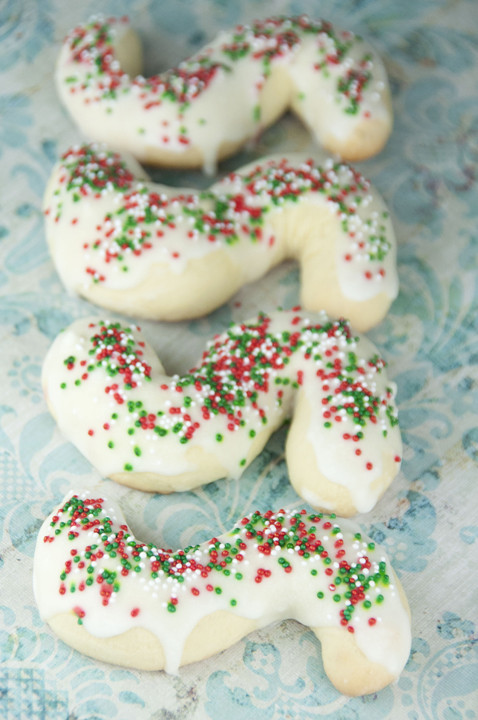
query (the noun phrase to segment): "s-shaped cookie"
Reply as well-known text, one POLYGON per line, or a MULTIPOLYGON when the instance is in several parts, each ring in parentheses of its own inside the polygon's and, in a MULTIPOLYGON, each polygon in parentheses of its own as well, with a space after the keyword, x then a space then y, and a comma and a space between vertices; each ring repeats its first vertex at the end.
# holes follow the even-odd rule
POLYGON ((181 665, 202 659, 227 648, 255 629, 291 617, 311 628, 321 643, 325 670, 332 683, 345 695, 359 695, 375 692, 398 678, 408 658, 412 641, 407 599, 384 551, 360 532, 359 527, 346 520, 303 511, 255 512, 244 518, 233 529, 205 543, 174 551, 136 540, 117 505, 104 497, 86 492, 67 496, 59 507, 45 521, 39 533, 34 559, 34 592, 40 615, 67 644, 96 659, 140 669, 176 672, 181 665))
POLYGON ((314 316, 295 310, 263 314, 246 323, 237 323, 211 341, 196 368, 182 376, 167 374, 153 349, 147 344, 139 328, 112 321, 80 319, 57 337, 47 354, 43 369, 43 386, 48 405, 63 434, 76 445, 102 475, 132 487, 158 492, 184 491, 224 477, 238 477, 262 450, 272 433, 291 417, 286 446, 286 459, 290 479, 298 494, 313 506, 343 515, 370 511, 401 468, 401 440, 395 403, 395 385, 388 380, 384 362, 370 340, 354 336, 347 321, 332 321, 323 313, 314 316))
POLYGON ((149 183, 140 169, 111 151, 88 145, 69 150, 53 171, 44 200, 47 239, 54 263, 66 288, 101 306, 138 318, 179 320, 202 316, 229 300, 243 285, 257 280, 276 265, 291 257, 299 261, 301 272, 301 303, 310 311, 324 310, 333 317, 346 317, 358 331, 366 331, 381 321, 398 292, 395 238, 388 210, 378 193, 357 170, 331 159, 316 161, 297 156, 268 158, 241 168, 214 184, 210 189, 202 192, 149 183))
POLYGON ((138 37, 126 19, 95 19, 75 28, 66 38, 57 63, 56 84, 62 102, 87 138, 111 144, 116 149, 130 152, 143 162, 169 166, 203 167, 212 171, 218 160, 233 153, 290 109, 303 121, 321 145, 349 161, 362 160, 380 151, 388 138, 392 125, 392 113, 387 75, 382 62, 372 47, 357 35, 336 29, 326 21, 299 16, 270 18, 220 33, 216 39, 177 67, 148 78, 141 77, 142 55, 138 37))

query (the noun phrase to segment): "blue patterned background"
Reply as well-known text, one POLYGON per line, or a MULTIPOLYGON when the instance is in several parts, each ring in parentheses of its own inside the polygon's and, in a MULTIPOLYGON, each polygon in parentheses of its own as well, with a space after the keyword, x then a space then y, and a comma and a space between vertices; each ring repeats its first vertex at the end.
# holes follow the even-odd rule
MULTIPOLYGON (((282 0, 265 4, 256 0, 118 0, 114 1, 3 0, 0 5, 0 326, 4 383, 0 401, 0 719, 178 718, 245 720, 284 718, 472 720, 478 717, 478 554, 478 191, 478 5, 475 0, 335 0, 282 0), (101 480, 73 447, 63 440, 48 413, 39 387, 42 358, 57 332, 76 317, 99 312, 85 302, 66 295, 48 258, 40 204, 44 186, 58 154, 80 139, 55 95, 51 74, 61 39, 73 26, 99 10, 106 14, 129 14, 144 38, 148 72, 163 69, 178 62, 224 28, 270 14, 306 12, 358 32, 373 41, 384 58, 391 80, 396 121, 393 135, 382 155, 358 166, 379 188, 393 213, 399 244, 400 294, 386 320, 370 334, 389 362, 389 372, 399 386, 398 402, 405 447, 401 474, 373 512, 358 518, 363 529, 386 547, 408 593, 413 615, 413 653, 397 685, 357 700, 340 696, 325 678, 318 642, 309 630, 289 621, 253 634, 219 656, 183 669, 178 677, 129 671, 95 662, 76 653, 57 640, 39 618, 32 595, 31 578, 34 543, 42 519, 71 487, 81 487, 101 480)), ((146 495, 107 484, 109 492, 117 492, 135 532, 142 538, 175 546, 205 539, 231 527, 237 518, 254 509, 298 504, 283 463, 283 432, 278 432, 239 482, 224 480, 179 496, 146 495)), ((286 264, 204 320, 170 325, 142 323, 169 370, 182 371, 194 364, 206 340, 230 321, 298 302, 298 272, 286 264)), ((314 148, 306 131, 288 116, 264 134, 255 147, 227 161, 221 173, 269 152, 314 148)), ((199 173, 156 171, 153 177, 169 184, 203 187, 210 182, 199 173)))

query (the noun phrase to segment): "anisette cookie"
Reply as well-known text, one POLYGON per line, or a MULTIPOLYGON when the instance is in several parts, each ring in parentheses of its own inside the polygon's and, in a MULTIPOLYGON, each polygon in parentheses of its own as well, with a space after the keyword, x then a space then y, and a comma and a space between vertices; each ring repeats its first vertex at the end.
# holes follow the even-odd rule
POLYGON ((201 544, 174 551, 136 540, 116 503, 88 491, 67 496, 45 521, 39 533, 34 558, 34 592, 40 615, 67 644, 97 659, 138 669, 177 672, 180 665, 203 659, 226 648, 255 629, 290 617, 310 627, 320 640, 325 670, 332 683, 345 695, 359 695, 375 692, 398 678, 408 658, 411 644, 410 620, 407 599, 385 553, 349 521, 301 510, 255 513, 243 518, 232 530, 201 544))
POLYGON ((103 476, 138 489, 160 492, 185 491, 224 477, 239 477, 264 447, 271 434, 290 418, 286 447, 286 460, 290 479, 298 494, 314 507, 344 515, 370 511, 399 472, 402 447, 395 402, 396 386, 387 377, 385 363, 374 346, 366 337, 354 335, 348 322, 330 320, 325 313, 313 315, 297 310, 262 313, 250 321, 233 323, 228 330, 212 339, 196 367, 184 375, 168 374, 138 327, 111 320, 80 319, 57 336, 44 361, 42 381, 47 403, 63 434, 76 445, 103 476))
POLYGON ((172 321, 204 316, 231 298, 243 285, 258 280, 276 265, 288 259, 297 259, 301 270, 301 304, 310 311, 324 310, 334 317, 346 317, 358 331, 365 331, 382 321, 398 292, 395 237, 388 209, 377 191, 356 169, 332 159, 317 160, 296 156, 266 158, 232 172, 204 192, 150 183, 136 163, 106 149, 85 144, 67 151, 53 171, 44 198, 46 236, 54 264, 66 288, 98 305, 130 316, 172 321))
POLYGON ((130 152, 142 162, 179 167, 201 166, 212 172, 218 160, 233 153, 290 109, 303 121, 321 146, 349 161, 363 160, 380 151, 388 138, 392 128, 392 113, 387 75, 381 60, 373 48, 359 36, 335 28, 327 21, 300 17, 275 17, 240 26, 225 32, 177 67, 148 78, 142 77, 142 54, 139 39, 127 18, 111 19, 94 18, 72 30, 65 39, 56 67, 56 84, 60 98, 75 122, 88 139, 110 143, 116 149, 130 152))

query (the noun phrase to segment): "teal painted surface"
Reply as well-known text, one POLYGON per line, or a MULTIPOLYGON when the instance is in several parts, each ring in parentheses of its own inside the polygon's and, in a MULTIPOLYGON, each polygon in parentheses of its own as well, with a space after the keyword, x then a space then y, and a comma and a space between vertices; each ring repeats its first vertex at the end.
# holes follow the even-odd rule
MULTIPOLYGON (((358 517, 361 527, 386 547, 408 593, 413 617, 413 651, 399 683, 375 695, 353 700, 337 694, 325 677, 318 642, 308 629, 289 622, 254 634, 219 656, 183 669, 178 677, 137 672, 100 664, 79 655, 57 640, 38 617, 30 585, 35 538, 42 519, 69 489, 101 481, 81 455, 60 436, 42 398, 40 373, 43 356, 55 334, 77 317, 102 313, 85 302, 66 295, 49 260, 43 230, 41 203, 44 186, 58 154, 81 139, 55 97, 52 71, 60 41, 69 29, 95 12, 130 15, 144 38, 149 70, 162 69, 195 50, 221 29, 267 15, 272 6, 258 1, 207 0, 74 2, 6 0, 0 9, 0 313, 2 392, 0 399, 0 719, 176 718, 221 719, 326 718, 377 720, 473 720, 478 717, 478 585, 476 563, 478 548, 478 43, 478 5, 475 1, 343 0, 283 0, 271 10, 287 14, 306 12, 358 32, 375 43, 389 69, 395 114, 394 132, 383 154, 358 166, 380 190, 392 211, 399 242, 400 293, 385 321, 369 335, 388 360, 390 374, 399 386, 398 403, 405 448, 401 474, 372 513, 358 517)), ((300 504, 288 481, 283 456, 284 431, 279 431, 239 481, 224 480, 179 496, 152 496, 106 485, 121 495, 128 518, 138 537, 176 547, 204 540, 225 530, 250 510, 300 504)), ((280 305, 290 307, 298 301, 298 269, 285 265, 205 319, 172 325, 143 323, 169 370, 181 372, 194 364, 206 340, 231 322, 280 305)), ((288 116, 266 132, 253 147, 224 163, 221 173, 268 153, 292 150, 315 151, 308 133, 288 116)), ((210 182, 199 173, 155 170, 155 179, 176 185, 204 187, 210 182)))

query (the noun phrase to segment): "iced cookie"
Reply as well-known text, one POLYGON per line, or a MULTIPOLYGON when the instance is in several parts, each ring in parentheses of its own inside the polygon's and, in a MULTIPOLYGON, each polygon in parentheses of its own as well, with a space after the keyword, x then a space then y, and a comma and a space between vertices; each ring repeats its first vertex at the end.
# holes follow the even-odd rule
POLYGON ((47 354, 43 369, 43 386, 48 405, 63 434, 74 443, 102 475, 135 488, 158 492, 184 491, 224 477, 238 477, 262 450, 272 433, 291 417, 286 446, 286 459, 290 479, 298 494, 314 507, 344 515, 370 511, 401 468, 401 440, 395 403, 396 386, 388 380, 384 362, 374 345, 364 337, 355 337, 346 321, 332 321, 323 313, 313 316, 294 310, 260 315, 248 323, 237 323, 211 341, 196 367, 183 376, 167 374, 153 349, 148 345, 139 328, 111 321, 79 320, 57 337, 47 354))
POLYGON ((303 121, 320 144, 350 162, 370 157, 382 149, 391 131, 392 115, 388 80, 382 61, 370 45, 354 33, 336 29, 328 22, 299 16, 270 18, 220 33, 216 39, 175 68, 148 78, 142 77, 142 54, 139 39, 126 18, 105 20, 95 19, 75 28, 66 38, 57 63, 56 84, 62 102, 86 137, 131 153, 143 162, 176 167, 203 167, 212 171, 218 160, 233 153, 290 109, 303 121))
POLYGON ((200 545, 174 551, 137 541, 114 502, 85 493, 65 497, 60 508, 47 517, 39 533, 34 559, 34 592, 41 616, 64 641, 81 652, 104 661, 140 669, 176 672, 181 665, 202 659, 227 648, 252 631, 283 619, 294 619, 311 628, 321 642, 325 670, 332 683, 345 695, 359 695, 375 692, 398 678, 409 656, 411 640, 410 619, 406 597, 384 552, 360 532, 350 521, 304 511, 252 513, 229 532, 200 545))
POLYGON ((265 159, 235 171, 202 192, 150 183, 136 166, 113 152, 87 145, 68 150, 54 170, 45 194, 44 205, 47 239, 53 261, 66 288, 100 306, 133 316, 164 320, 181 320, 205 315, 231 298, 244 284, 259 280, 274 266, 292 257, 298 261, 301 269, 301 303, 311 311, 324 310, 334 317, 347 317, 356 329, 364 332, 382 320, 398 292, 395 238, 388 210, 378 193, 357 170, 328 158, 321 162, 295 156, 265 159))

